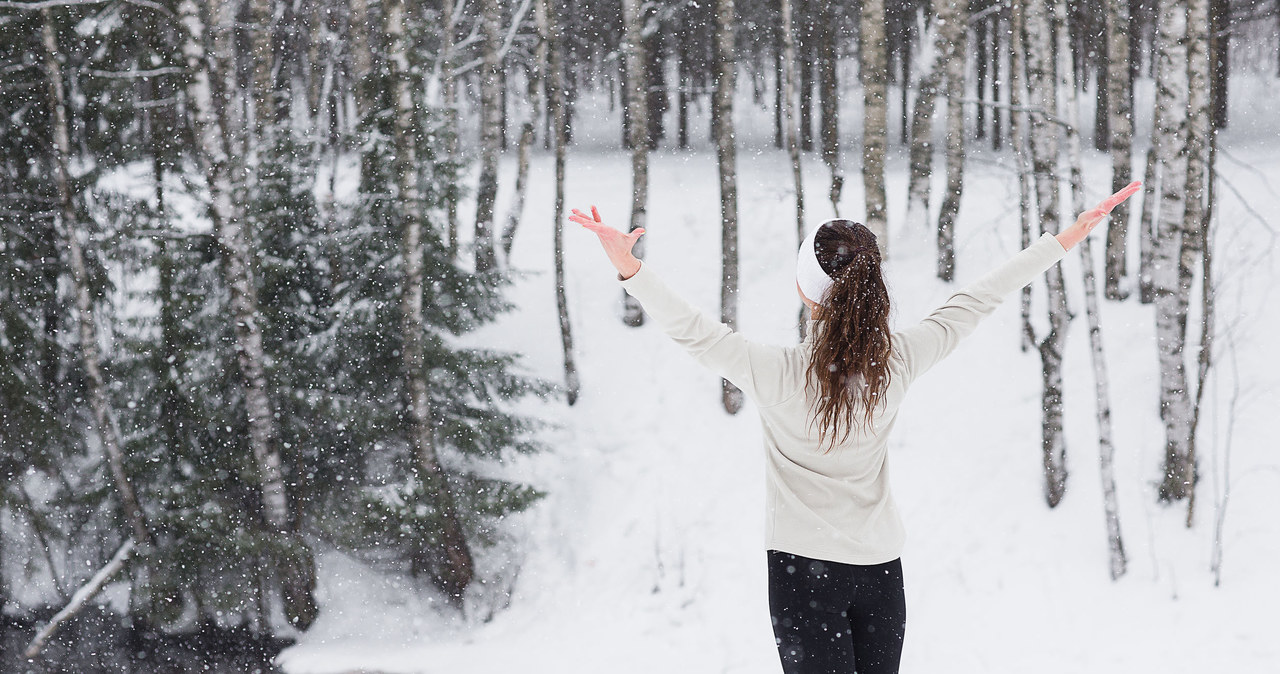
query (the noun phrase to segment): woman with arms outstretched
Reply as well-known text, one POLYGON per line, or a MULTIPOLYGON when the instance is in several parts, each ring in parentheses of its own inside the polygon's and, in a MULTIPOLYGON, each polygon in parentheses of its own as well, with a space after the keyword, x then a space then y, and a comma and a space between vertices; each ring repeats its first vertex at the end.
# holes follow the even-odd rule
POLYGON ((945 356, 1009 295, 1055 264, 1114 208, 1140 188, 1135 182, 1089 211, 1058 235, 1046 233, 1034 244, 960 291, 918 324, 891 334, 888 323, 890 305, 875 237, 865 226, 846 220, 829 220, 812 231, 799 248, 796 289, 811 312, 804 343, 790 347, 756 344, 690 306, 630 252, 643 229, 625 234, 603 223, 595 206, 589 215, 575 209, 570 219, 595 232, 627 292, 636 298, 660 327, 703 365, 740 388, 757 405, 763 421, 767 485, 766 535, 769 603, 776 640, 785 674, 877 674, 898 672, 905 625, 905 604, 900 556, 905 532, 888 484, 887 439, 908 386, 945 356))

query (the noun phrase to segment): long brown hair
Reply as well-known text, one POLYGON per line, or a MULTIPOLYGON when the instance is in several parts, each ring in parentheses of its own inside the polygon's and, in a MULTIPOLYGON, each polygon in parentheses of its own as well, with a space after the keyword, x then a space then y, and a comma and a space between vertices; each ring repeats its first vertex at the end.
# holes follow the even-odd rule
POLYGON ((811 360, 806 373, 808 382, 816 388, 818 397, 813 413, 821 444, 830 440, 830 449, 847 440, 855 424, 855 409, 865 428, 870 428, 877 407, 888 387, 888 361, 891 349, 889 324, 890 302, 882 275, 880 254, 874 234, 863 224, 837 219, 822 226, 815 235, 814 247, 819 264, 833 282, 823 298, 811 298, 819 305, 813 315, 818 321, 811 360))

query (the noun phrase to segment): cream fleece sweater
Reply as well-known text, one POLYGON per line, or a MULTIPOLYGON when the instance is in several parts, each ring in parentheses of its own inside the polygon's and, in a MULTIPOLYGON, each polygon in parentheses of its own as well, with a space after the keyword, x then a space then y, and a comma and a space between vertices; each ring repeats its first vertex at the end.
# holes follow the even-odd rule
POLYGON ((1045 234, 1036 243, 957 293, 919 323, 891 335, 890 383, 882 407, 869 430, 857 427, 844 444, 825 452, 810 422, 813 391, 805 384, 812 340, 789 347, 756 344, 697 310, 676 294, 646 265, 621 284, 644 308, 662 330, 704 366, 738 386, 757 406, 761 415, 766 456, 766 548, 824 560, 863 565, 884 563, 900 557, 906 533, 889 488, 887 441, 905 393, 912 382, 942 359, 1010 294, 1030 282, 1063 257, 1066 251, 1053 235, 1045 234))

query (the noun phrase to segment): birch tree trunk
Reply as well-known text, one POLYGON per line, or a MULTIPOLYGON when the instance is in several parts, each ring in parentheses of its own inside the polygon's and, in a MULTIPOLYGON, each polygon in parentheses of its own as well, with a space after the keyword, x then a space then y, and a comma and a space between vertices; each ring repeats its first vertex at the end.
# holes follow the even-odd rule
MULTIPOLYGON (((1130 106, 1131 96, 1128 0, 1107 0, 1107 86, 1109 145, 1112 157, 1112 193, 1117 192, 1131 181, 1133 120, 1130 106)), ((1107 299, 1122 300, 1128 295, 1121 289, 1121 281, 1127 272, 1126 257, 1126 240, 1130 209, 1127 201, 1115 206, 1108 224, 1106 243, 1105 292, 1107 299)))
MULTIPOLYGON (((1113 463, 1114 449, 1111 426, 1111 409, 1109 397, 1109 382, 1102 336, 1097 285, 1094 273, 1094 261, 1090 236, 1086 236, 1080 243, 1085 300, 1095 381, 1095 398, 1098 427, 1100 466, 1109 554, 1109 573, 1113 581, 1124 575, 1127 563, 1120 528, 1113 463)), ((1072 200, 1072 212, 1083 213, 1086 209, 1084 193, 1080 135, 1079 102, 1072 69, 1068 61, 1071 52, 1065 31, 1058 30, 1058 68, 1068 79, 1063 88, 1066 96, 1066 126, 1072 200)), ((1066 9, 1064 0, 1057 0, 1058 14, 1065 15, 1066 9)))
MULTIPOLYGON (((1024 8, 1029 105, 1037 111, 1029 117, 1030 144, 1041 232, 1056 233, 1059 229, 1060 210, 1057 167, 1060 151, 1057 127, 1057 88, 1051 56, 1053 52, 1049 12, 1044 0, 1026 0, 1024 8)), ((1061 267, 1056 265, 1045 274, 1048 297, 1049 330, 1038 346, 1042 362, 1042 456, 1046 501, 1052 509, 1062 500, 1067 479, 1065 438, 1063 432, 1062 361, 1069 318, 1061 267)))
MULTIPOLYGON (((796 42, 791 0, 779 0, 782 38, 782 64, 781 62, 783 118, 785 140, 791 165, 795 195, 797 246, 803 241, 806 235, 804 220, 804 193, 802 181, 802 172, 799 143, 796 124, 795 106, 796 92, 796 42)), ((799 311, 799 331, 803 338, 807 307, 802 304, 799 311)))
POLYGON ((1187 247, 1184 217, 1189 205, 1183 203, 1184 194, 1189 202, 1202 196, 1198 193, 1192 194, 1189 180, 1187 118, 1187 6, 1186 0, 1163 0, 1160 5, 1158 34, 1155 139, 1161 179, 1152 274, 1156 316, 1156 331, 1161 380, 1160 415, 1165 427, 1165 447, 1164 474, 1159 490, 1160 499, 1166 501, 1186 498, 1194 479, 1189 447, 1192 409, 1183 355, 1189 288, 1185 291, 1181 274, 1183 249, 1187 247))
POLYGON ((89 288, 89 276, 80 242, 68 168, 71 151, 67 104, 60 63, 60 56, 53 28, 50 9, 43 9, 42 38, 48 82, 48 104, 53 123, 56 178, 60 209, 59 217, 68 260, 71 266, 78 320, 80 348, 90 406, 94 420, 94 429, 102 443, 121 509, 129 526, 133 540, 142 545, 150 543, 151 539, 143 511, 125 468, 124 459, 101 367, 96 314, 89 288))
POLYGON ((555 291, 565 374, 565 388, 568 405, 576 404, 580 386, 573 350, 573 344, 565 285, 563 240, 565 188, 566 151, 568 140, 568 121, 566 113, 566 95, 562 46, 557 12, 553 10, 549 0, 537 0, 536 17, 539 30, 548 48, 546 83, 555 147, 555 192, 552 223, 555 291))
MULTIPOLYGON (((715 119, 716 143, 720 191, 722 231, 721 322, 733 329, 737 330, 738 251, 738 200, 737 196, 735 127, 733 117, 733 99, 736 89, 736 57, 734 46, 735 6, 733 0, 716 0, 715 55, 716 72, 712 114, 715 119)), ((735 414, 742 408, 743 393, 727 380, 722 379, 722 404, 728 413, 735 414)))
POLYGON ((1160 274, 1157 266, 1157 278, 1173 276, 1173 286, 1157 285, 1157 339, 1161 352, 1161 409, 1166 428, 1166 451, 1163 480, 1159 490, 1160 499, 1167 501, 1189 498, 1193 493, 1196 480, 1196 458, 1194 454, 1193 422, 1196 412, 1186 374, 1185 354, 1190 297, 1197 259, 1200 250, 1205 184, 1205 153, 1209 129, 1208 34, 1208 0, 1186 0, 1185 28, 1187 113, 1185 132, 1185 148, 1180 160, 1185 162, 1185 183, 1182 190, 1183 208, 1166 219, 1164 209, 1167 202, 1162 199, 1161 210, 1162 235, 1160 245, 1168 247, 1170 256, 1176 256, 1176 271, 1160 274), (1162 316, 1165 311, 1173 312, 1172 317, 1162 316))
MULTIPOLYGON (((822 10, 824 20, 821 30, 821 64, 820 83, 822 116, 821 135, 823 158, 831 176, 829 196, 834 214, 839 218, 839 206, 844 180, 840 158, 839 135, 839 87, 838 71, 839 63, 836 37, 837 27, 834 0, 824 0, 822 10)), ((883 55, 883 12, 881 12, 881 51, 883 55)), ((864 45, 867 39, 864 31, 864 45)), ((885 98, 882 90, 881 101, 885 98)), ((864 13, 868 4, 864 3, 864 13)), ((880 3, 884 0, 873 0, 880 3)))
MULTIPOLYGON (((626 74, 627 143, 631 150, 632 182, 632 198, 629 231, 645 227, 647 220, 649 130, 643 31, 644 23, 644 13, 641 7, 643 0, 621 0, 625 27, 624 53, 626 74)), ((643 325, 644 316, 643 309, 637 300, 623 290, 623 322, 631 327, 643 325)), ((643 238, 634 245, 633 253, 638 259, 643 257, 644 242, 643 238)), ((724 120, 717 118, 713 125, 719 136, 719 123, 724 120)))
POLYGON ((1155 219, 1159 204, 1158 199, 1160 181, 1160 166, 1153 132, 1152 142, 1147 151, 1144 172, 1143 200, 1139 221, 1139 301, 1143 304, 1154 303, 1154 288, 1153 269, 1155 253, 1155 219))
POLYGON ((964 103, 966 72, 968 8, 966 3, 959 3, 954 18, 939 26, 940 36, 945 36, 947 47, 952 53, 945 63, 945 73, 947 92, 946 185, 937 225, 937 274, 939 279, 950 283, 954 278, 954 229, 962 194, 965 144, 964 103))
POLYGON ((887 87, 888 73, 885 31, 885 0, 863 0, 860 17, 862 38, 860 49, 864 104, 863 135, 863 179, 866 208, 866 225, 876 237, 883 260, 888 258, 889 246, 885 184, 885 157, 887 141, 887 87))
MULTIPOLYGON (((1031 243, 1031 237, 1034 205, 1032 168, 1028 151, 1028 114, 1024 103, 1025 55, 1025 23, 1022 2, 1013 2, 1010 14, 1010 139, 1013 149, 1018 173, 1019 207, 1021 226, 1021 248, 1025 250, 1031 243)), ((1024 353, 1036 344, 1036 336, 1031 321, 1032 286, 1028 284, 1021 289, 1021 316, 1022 334, 1021 348, 1024 353)))
POLYGON ((395 144, 395 173, 398 183, 397 201, 402 219, 402 252, 404 272, 401 300, 403 344, 402 356, 407 378, 411 434, 419 478, 430 495, 441 522, 440 550, 422 550, 415 555, 415 567, 436 569, 436 582, 454 605, 460 607, 466 590, 474 577, 474 563, 457 512, 455 500, 436 449, 433 417, 429 395, 428 370, 425 354, 426 322, 423 313, 425 251, 422 230, 425 220, 424 207, 418 185, 418 156, 416 151, 414 90, 408 57, 405 32, 406 12, 404 0, 390 0, 385 6, 385 30, 388 42, 388 58, 394 82, 395 144), (444 557, 443 564, 432 564, 440 552, 444 557))
POLYGON ((500 69, 500 9, 497 0, 481 0, 480 10, 482 64, 479 71, 480 107, 480 171, 476 197, 476 209, 474 255, 475 269, 478 274, 483 274, 495 268, 496 264, 494 233, 494 211, 498 185, 498 157, 502 141, 502 125, 504 113, 502 105, 502 81, 500 69))
POLYGON ((534 138, 536 106, 532 106, 531 118, 523 122, 517 150, 517 173, 512 201, 506 224, 501 237, 501 246, 506 264, 510 266, 510 257, 515 235, 520 223, 522 216, 527 187, 531 148, 534 138))
POLYGON ((906 226, 909 231, 926 230, 930 217, 929 208, 933 159, 933 122, 937 95, 945 77, 947 63, 956 59, 954 45, 950 42, 953 27, 960 25, 963 0, 944 0, 938 4, 933 46, 934 58, 933 63, 926 63, 921 70, 911 127, 911 145, 910 150, 906 226))
MULTIPOLYGON (((446 118, 446 128, 449 135, 447 142, 447 151, 450 159, 456 158, 459 152, 459 114, 457 98, 457 85, 454 73, 456 16, 453 0, 441 0, 441 10, 440 77, 443 106, 446 118)), ((446 239, 450 260, 457 259, 458 241, 458 191, 450 188, 446 195, 446 239)), ((353 0, 357 2, 365 2, 368 0, 353 0)))
MULTIPOLYGON (((267 388, 261 321, 251 263, 252 257, 244 228, 244 217, 234 201, 228 136, 220 112, 225 106, 215 106, 214 84, 224 76, 225 67, 219 54, 207 55, 204 46, 204 26, 195 0, 183 0, 179 6, 179 19, 190 35, 183 43, 183 54, 189 74, 187 92, 197 144, 196 157, 206 181, 210 201, 209 212, 219 249, 222 274, 230 293, 230 308, 247 417, 249 440, 258 474, 263 519, 268 528, 283 535, 296 533, 296 524, 289 515, 281 458, 277 444, 279 433, 267 388)), ((305 630, 314 619, 318 610, 314 600, 314 570, 308 558, 302 567, 283 573, 282 586, 286 617, 296 626, 305 630)), ((223 15, 217 0, 213 0, 209 13, 213 16, 223 15)))

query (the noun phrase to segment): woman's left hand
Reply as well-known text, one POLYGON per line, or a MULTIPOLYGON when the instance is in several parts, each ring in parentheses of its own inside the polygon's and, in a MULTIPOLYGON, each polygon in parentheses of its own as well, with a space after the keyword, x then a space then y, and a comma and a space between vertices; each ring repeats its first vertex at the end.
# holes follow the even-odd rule
POLYGON ((1138 192, 1142 185, 1141 181, 1134 181, 1118 192, 1105 199, 1096 207, 1082 213, 1074 224, 1056 235, 1059 242, 1063 245, 1064 249, 1069 250, 1088 236, 1091 231, 1119 204, 1138 192))

